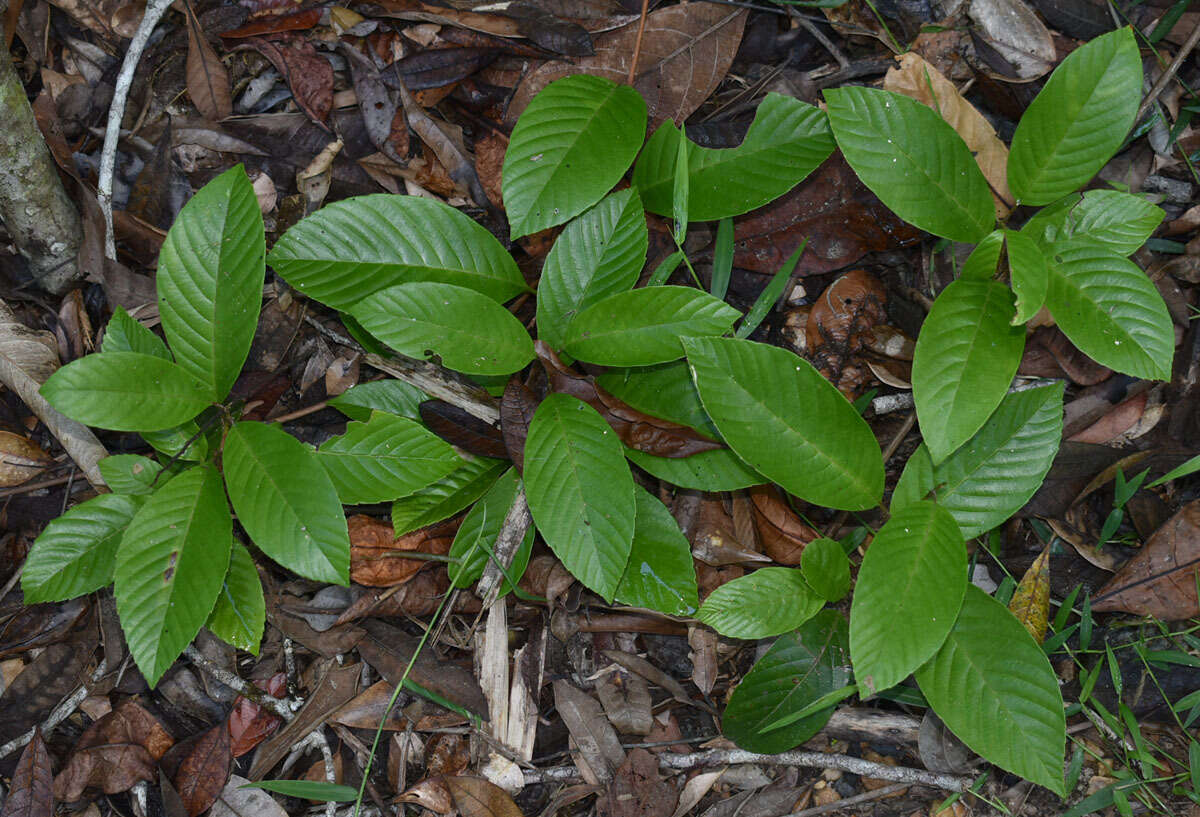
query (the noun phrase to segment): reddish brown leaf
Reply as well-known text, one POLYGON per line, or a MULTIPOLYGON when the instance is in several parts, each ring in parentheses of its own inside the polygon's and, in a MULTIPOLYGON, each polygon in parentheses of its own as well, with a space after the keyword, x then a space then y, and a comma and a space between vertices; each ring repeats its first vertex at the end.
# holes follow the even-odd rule
POLYGON ((196 817, 211 807, 222 791, 228 778, 232 762, 230 733, 227 724, 223 722, 204 733, 192 746, 190 751, 182 761, 174 779, 174 785, 180 796, 190 817, 196 817))
POLYGON ((188 53, 186 67, 187 86, 189 95, 200 114, 208 120, 221 120, 233 113, 230 81, 227 70, 208 41, 190 5, 185 5, 186 26, 188 34, 188 53))
POLYGON ((603 796, 596 801, 597 813, 603 817, 668 817, 675 809, 678 798, 676 787, 661 777, 657 758, 644 749, 638 748, 630 751, 625 762, 618 770, 614 779, 603 796))
POLYGON ((0 431, 0 487, 11 487, 25 482, 44 471, 53 461, 46 452, 26 437, 6 431, 0 431))
POLYGON ((12 775, 10 789, 0 813, 0 817, 52 817, 55 809, 52 790, 53 780, 50 757, 39 728, 31 741, 24 750, 12 775))
POLYGON ((399 706, 395 706, 388 710, 388 705, 394 690, 394 685, 386 681, 379 681, 360 693, 356 697, 339 708, 330 718, 335 722, 352 728, 373 729, 380 728, 396 731, 403 731, 409 727, 410 721, 405 717, 399 706), (387 721, 383 720, 386 711, 387 721))
POLYGON ((807 543, 819 537, 819 533, 805 523, 787 504, 773 486, 758 486, 750 489, 755 515, 757 529, 766 554, 781 565, 796 565, 800 563, 802 552, 807 543))
MULTIPOLYGON (((232 756, 236 758, 248 753, 277 729, 282 721, 279 717, 250 700, 240 696, 235 702, 227 720, 228 730, 230 734, 232 756)), ((286 692, 286 673, 280 672, 273 676, 265 682, 259 681, 255 684, 274 697, 283 698, 286 692)))
POLYGON ((220 34, 221 38, 234 39, 262 36, 289 31, 307 30, 319 24, 322 12, 321 8, 313 8, 289 14, 268 16, 251 21, 240 27, 220 34))
POLYGON ((404 583, 410 579, 430 562, 426 559, 403 557, 403 553, 413 551, 443 555, 448 554, 458 523, 458 519, 448 520, 417 530, 396 539, 391 524, 363 515, 353 515, 348 520, 351 549, 350 575, 354 582, 368 586, 387 587, 404 583))
POLYGON ((812 307, 806 326, 807 357, 824 377, 834 384, 850 399, 854 399, 870 377, 866 370, 865 362, 858 358, 859 352, 873 340, 872 328, 887 321, 887 292, 877 278, 865 270, 859 269, 845 273, 828 286, 812 307))
POLYGON ((540 402, 535 392, 523 383, 519 376, 515 375, 509 379, 501 400, 500 411, 501 430, 505 448, 509 457, 513 462, 519 473, 523 473, 523 456, 529 424, 540 402))
POLYGON ((1200 569, 1200 500, 1193 500, 1170 518, 1116 574, 1100 591, 1093 601, 1092 609, 1097 612, 1120 611, 1142 616, 1153 616, 1164 621, 1183 620, 1200 614, 1200 601, 1197 596, 1197 573, 1200 569))
POLYGON ((735 225, 735 266, 773 275, 806 238, 809 242, 796 267, 797 274, 808 275, 832 271, 849 265, 867 253, 885 251, 913 243, 921 238, 922 233, 897 218, 860 182, 840 154, 835 154, 803 182, 782 197, 738 220, 735 225))
POLYGON ((318 54, 313 45, 295 36, 283 35, 271 41, 256 37, 247 37, 245 45, 237 48, 251 47, 263 54, 280 73, 288 85, 298 106, 316 123, 324 124, 332 109, 334 74, 331 64, 318 54))
MULTIPOLYGON (((438 607, 442 598, 449 586, 449 579, 445 570, 422 571, 407 583, 380 591, 368 591, 351 604, 338 619, 338 626, 370 615, 377 616, 426 616, 432 614, 438 607)), ((477 613, 481 608, 480 600, 471 594, 459 594, 453 608, 456 613, 477 613)))
POLYGON ((93 644, 89 645, 74 640, 53 644, 45 648, 34 661, 25 667, 0 695, 0 740, 6 742, 22 734, 39 722, 69 693, 85 680, 82 671, 92 652, 93 644))
POLYGON ((443 733, 431 735, 426 745, 425 760, 427 772, 430 776, 445 775, 457 775, 466 770, 471 760, 469 743, 462 735, 443 733))
POLYGON ((6 621, 0 631, 0 657, 5 657, 66 640, 71 637, 73 628, 92 607, 86 598, 77 598, 66 602, 41 604, 21 608, 18 612, 6 621))
POLYGON ((429 400, 421 403, 419 409, 421 418, 430 430, 447 442, 473 455, 504 459, 508 456, 500 430, 450 403, 438 400, 429 400))
POLYGON ((1112 370, 1098 364, 1076 348, 1056 326, 1044 326, 1036 329, 1028 339, 1019 370, 1020 375, 1057 378, 1066 377, 1079 385, 1090 386, 1104 381, 1112 375, 1112 370))
POLYGON ((454 809, 452 797, 443 777, 426 778, 404 792, 396 799, 402 803, 410 803, 418 805, 428 812, 444 815, 450 814, 454 809))
POLYGON ((173 739, 156 718, 134 701, 127 701, 115 710, 96 721, 82 734, 65 768, 54 780, 54 796, 59 800, 71 802, 80 799, 87 789, 98 789, 109 795, 125 791, 138 782, 155 779, 155 764, 173 744, 173 739))
POLYGON ((523 817, 522 813, 509 794, 498 786, 481 777, 463 776, 445 778, 445 783, 451 794, 454 804, 463 817, 523 817))

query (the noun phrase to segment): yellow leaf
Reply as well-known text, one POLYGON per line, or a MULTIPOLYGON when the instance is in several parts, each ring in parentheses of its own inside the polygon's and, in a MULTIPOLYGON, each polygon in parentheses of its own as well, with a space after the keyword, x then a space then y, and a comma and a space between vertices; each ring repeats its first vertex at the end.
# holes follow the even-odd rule
POLYGON ((884 89, 911 97, 936 110, 966 142, 992 190, 998 219, 1007 216, 1014 199, 1007 182, 1007 169, 1008 150, 983 115, 960 94, 954 84, 916 53, 909 52, 897 57, 900 67, 890 69, 885 77, 884 89))
POLYGON ((1048 545, 1027 570, 1017 587, 1008 608, 1021 622, 1039 644, 1044 640, 1048 625, 1049 607, 1049 563, 1050 549, 1048 545))

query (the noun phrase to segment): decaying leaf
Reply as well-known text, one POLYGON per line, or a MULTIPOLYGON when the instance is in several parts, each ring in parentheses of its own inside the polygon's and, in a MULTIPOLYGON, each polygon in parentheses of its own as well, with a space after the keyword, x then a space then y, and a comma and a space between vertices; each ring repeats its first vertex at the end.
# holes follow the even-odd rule
POLYGON ((184 4, 188 41, 188 51, 186 67, 186 77, 189 96, 202 116, 210 120, 221 120, 233 113, 230 81, 227 70, 208 40, 189 4, 184 4))
POLYGON ((351 578, 355 583, 377 587, 388 587, 406 582, 430 562, 424 558, 405 558, 403 554, 411 551, 441 555, 448 554, 458 523, 457 518, 416 530, 397 539, 390 524, 364 515, 353 515, 348 520, 351 549, 351 578))
POLYGON ((1096 595, 1091 608, 1097 612, 1120 611, 1142 616, 1153 616, 1164 621, 1182 620, 1200 614, 1200 601, 1197 596, 1197 573, 1200 569, 1200 500, 1194 500, 1186 505, 1166 522, 1096 595))
MULTIPOLYGON (((446 571, 420 571, 416 577, 402 585, 391 587, 383 591, 368 591, 355 600, 339 617, 337 624, 343 625, 369 615, 384 616, 428 616, 436 610, 449 585, 449 579, 446 571)), ((456 613, 476 613, 480 607, 480 601, 471 594, 459 594, 453 608, 456 613)))
POLYGON ((1026 571, 1018 585, 1009 604, 1009 609, 1021 622, 1039 644, 1043 641, 1048 627, 1050 578, 1050 548, 1048 545, 1026 571))
POLYGON ((196 817, 210 808, 221 793, 229 776, 232 760, 230 733, 226 723, 221 723, 201 734, 192 744, 180 764, 174 778, 174 785, 190 817, 196 817))
POLYGON ((1024 376, 1059 378, 1065 377, 1079 385, 1090 386, 1107 380, 1112 374, 1112 370, 1102 366, 1078 350, 1056 326, 1040 326, 1028 337, 1018 373, 1024 376))
MULTIPOLYGON (((276 715, 240 695, 235 701, 227 720, 227 724, 231 741, 231 755, 236 758, 248 753, 277 729, 282 720, 276 715)), ((259 681, 254 683, 273 697, 282 698, 286 692, 286 673, 280 672, 265 681, 259 681)))
POLYGON ((597 682, 596 691, 609 720, 618 731, 625 734, 644 735, 648 734, 652 727, 651 700, 648 686, 643 678, 630 673, 614 672, 603 677, 597 682))
POLYGON ((288 85, 298 106, 315 122, 322 125, 326 122, 332 109, 333 99, 334 71, 330 63, 318 54, 311 43, 293 35, 285 35, 269 41, 258 37, 245 38, 246 45, 237 48, 249 47, 258 51, 270 61, 288 85))
POLYGON ((463 817, 522 817, 522 813, 510 795, 498 786, 483 778, 472 776, 455 776, 445 778, 445 784, 451 795, 454 805, 463 817))
POLYGON ((519 376, 513 376, 506 385, 501 401, 500 408, 501 431, 506 451, 519 472, 523 473, 523 456, 528 427, 539 404, 536 393, 522 382, 519 376))
POLYGON ((505 444, 500 430, 493 425, 485 422, 456 406, 440 400, 426 400, 419 405, 420 416, 427 428, 442 439, 472 455, 504 459, 508 456, 505 444))
POLYGON ((766 554, 777 563, 783 565, 800 565, 802 552, 807 543, 819 538, 820 534, 808 525, 788 506, 775 486, 756 486, 750 490, 758 533, 766 554))
POLYGON ((1033 80, 1049 72, 1055 66, 1057 55, 1053 40, 1048 29, 1023 0, 971 0, 968 7, 969 16, 979 26, 979 31, 973 32, 982 42, 995 51, 1015 69, 1017 77, 1022 80, 1033 80))
POLYGON ((597 386, 592 377, 578 374, 565 365, 553 350, 544 341, 536 341, 535 349, 546 373, 552 391, 571 395, 590 405, 600 413, 627 446, 657 456, 681 458, 704 451, 722 448, 721 444, 704 437, 689 427, 669 422, 640 412, 597 386))
POLYGON ((381 720, 383 729, 397 731, 406 729, 410 722, 403 714, 399 706, 394 706, 388 712, 388 705, 394 690, 394 685, 386 681, 379 681, 363 691, 336 711, 331 718, 335 722, 354 728, 371 729, 380 728, 381 720), (384 713, 389 712, 385 721, 384 713))
POLYGON ((0 810, 0 817, 52 817, 54 810, 52 787, 53 777, 50 757, 40 730, 36 729, 33 738, 24 750, 12 775, 10 788, 3 806, 0 810))
POLYGON ((602 817, 668 817, 674 812, 678 798, 678 793, 674 785, 661 776, 657 759, 642 747, 631 750, 605 793, 597 800, 596 811, 602 817))
POLYGON ((625 761, 625 754, 615 730, 606 717, 600 704, 591 696, 564 680, 557 680, 553 685, 556 709, 567 727, 579 752, 578 766, 585 779, 593 778, 590 782, 611 782, 617 770, 625 761))
POLYGON ((879 280, 866 270, 856 269, 842 275, 829 285, 813 305, 805 327, 806 355, 816 369, 850 399, 854 399, 870 379, 865 362, 857 358, 862 349, 874 341, 873 328, 887 321, 887 291, 879 280))
POLYGON ((17 321, 16 317, 4 302, 0 299, 0 355, 5 357, 39 384, 44 382, 59 367, 58 347, 53 333, 45 330, 34 330, 17 321))
POLYGON ((242 788, 252 781, 237 775, 232 775, 211 811, 211 817, 245 817, 250 814, 259 817, 287 817, 287 813, 269 793, 261 789, 242 788))
POLYGON ((46 470, 53 462, 52 458, 33 442, 22 436, 5 431, 0 431, 0 487, 10 487, 24 483, 46 470))
POLYGON ((913 98, 934 109, 963 138, 992 189, 997 218, 1003 219, 1008 213, 1014 200, 1007 182, 1007 148, 981 113, 959 93, 955 85, 919 55, 911 51, 898 57, 899 68, 890 69, 884 79, 884 88, 913 98))
POLYGON ((709 695, 715 685, 718 668, 717 653, 718 637, 714 631, 699 625, 688 625, 688 642, 691 649, 690 658, 693 665, 692 681, 705 696, 709 695))
POLYGON ((99 719, 84 731, 65 767, 53 781, 55 799, 70 802, 80 799, 87 789, 98 789, 109 795, 125 791, 140 781, 149 781, 155 778, 155 764, 173 744, 173 740, 156 718, 135 702, 127 701, 115 710, 99 719))
MULTIPOLYGON (((488 717, 488 708, 479 684, 472 673, 456 664, 438 658, 429 650, 422 650, 412 665, 407 678, 412 682, 435 693, 486 721, 488 717)), ((399 683, 409 665, 418 640, 395 627, 369 618, 362 623, 368 634, 358 646, 358 650, 365 660, 393 685, 399 683)))

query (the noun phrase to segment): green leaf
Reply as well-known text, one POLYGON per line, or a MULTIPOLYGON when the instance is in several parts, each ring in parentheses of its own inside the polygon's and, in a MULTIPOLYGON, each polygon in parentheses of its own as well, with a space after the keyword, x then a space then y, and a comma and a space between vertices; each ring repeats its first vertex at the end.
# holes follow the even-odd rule
POLYGON ((636 190, 630 188, 611 194, 568 224, 554 243, 545 261, 537 290, 537 326, 539 338, 555 349, 561 350, 567 329, 577 312, 608 296, 632 288, 646 262, 648 232, 644 212, 636 190))
POLYGON ((234 539, 228 569, 219 595, 206 625, 210 631, 230 645, 257 655, 265 623, 265 602, 262 586, 256 567, 250 554, 244 545, 234 539))
POLYGON ((183 461, 194 462, 205 461, 209 450, 207 438, 201 434, 199 424, 192 419, 182 424, 158 431, 144 431, 139 432, 144 441, 161 454, 171 458, 177 457, 183 461))
POLYGON ((806 581, 816 593, 829 602, 837 602, 849 592, 851 583, 849 561, 840 543, 827 538, 819 538, 807 544, 804 548, 801 559, 801 569, 806 581))
POLYGON ((525 479, 528 503, 534 521, 546 542, 570 572, 585 585, 611 602, 629 559, 635 523, 634 483, 615 433, 595 410, 576 398, 563 394, 551 394, 540 404, 529 427, 525 451, 525 479))
POLYGON ((795 629, 813 617, 824 605, 824 600, 809 588, 799 569, 780 567, 766 567, 725 583, 709 594, 696 614, 696 618, 721 634, 732 638, 751 639, 767 638, 795 629))
POLYGON ((735 335, 738 339, 749 337, 758 327, 770 311, 780 300, 798 262, 806 248, 808 241, 807 236, 771 278, 759 294, 739 326, 735 335))
POLYGON ((192 419, 212 401, 210 388, 195 378, 180 366, 160 357, 132 352, 107 352, 85 356, 57 370, 41 387, 41 394, 59 411, 84 424, 117 431, 157 431, 166 429, 192 419))
POLYGON ((919 228, 956 241, 978 242, 991 231, 996 221, 993 200, 986 181, 963 139, 934 110, 908 97, 896 93, 863 87, 848 86, 824 91, 832 131, 848 163, 864 183, 897 215, 919 228))
POLYGON ((1022 117, 1013 136, 1007 168, 1009 186, 1021 204, 1043 205, 1069 194, 1090 180, 1119 148, 1132 127, 1142 95, 1143 72, 1138 48, 1131 29, 1124 28, 1099 36, 1072 52, 1061 62, 1022 117))
POLYGON ((646 130, 646 106, 637 90, 596 76, 577 74, 550 83, 530 102, 512 131, 502 170, 502 192, 513 239, 564 223, 600 200, 620 179, 636 157, 646 130))
POLYGON ((362 299, 378 291, 401 284, 424 281, 441 282, 468 288, 501 303, 528 289, 511 255, 487 229, 465 214, 445 204, 422 197, 375 194, 348 199, 328 205, 289 229, 273 246, 268 262, 287 282, 301 292, 339 311, 346 311, 362 299))
POLYGON ((695 383, 705 408, 728 445, 750 467, 806 501, 834 508, 860 510, 875 506, 882 496, 883 466, 878 443, 866 423, 840 393, 807 362, 785 349, 744 340, 690 337, 683 341, 695 383))
POLYGON ((1112 190, 1091 190, 1081 194, 1073 193, 1041 210, 1022 227, 1021 232, 1045 246, 1073 238, 1086 239, 1127 257, 1141 247, 1157 228, 1165 216, 1164 211, 1141 196, 1112 190))
POLYGON ((964 539, 950 512, 930 502, 915 502, 895 512, 875 536, 866 553, 858 573, 850 615, 850 649, 857 681, 867 696, 896 685, 936 653, 950 631, 962 602, 967 572, 967 554, 964 539))
POLYGON ((632 546, 627 566, 614 595, 616 602, 657 611, 667 615, 688 616, 695 614, 699 604, 696 574, 689 544, 671 513, 664 504, 640 486, 635 486, 636 520, 632 546))
POLYGON ((116 606, 131 655, 152 688, 204 625, 218 597, 229 562, 232 539, 232 522, 219 475, 213 466, 205 465, 188 470, 170 480, 143 504, 129 524, 117 550, 114 570, 116 606))
POLYGON ((415 421, 382 412, 374 412, 366 423, 350 422, 344 435, 328 440, 318 449, 318 459, 332 481, 342 504, 359 504, 391 501, 423 489, 453 471, 462 461, 451 446, 415 421))
POLYGON ((685 130, 685 126, 681 124, 679 128, 679 138, 676 145, 676 158, 673 184, 672 207, 672 214, 674 218, 674 230, 673 237, 677 247, 682 247, 686 238, 689 220, 688 209, 689 201, 688 146, 685 130))
POLYGON ((101 589, 111 582, 117 545, 141 504, 142 499, 114 494, 102 494, 73 507, 49 523, 35 541, 26 560, 21 579, 25 603, 30 604, 70 599, 101 589))
POLYGON ((321 781, 299 780, 265 780, 243 785, 239 788, 256 788, 302 799, 339 802, 351 802, 357 800, 358 792, 354 787, 321 781))
POLYGON ((1179 478, 1193 474, 1200 470, 1200 454, 1189 459, 1180 465, 1172 469, 1161 477, 1148 484, 1147 488, 1153 488, 1179 478))
POLYGON ((1062 796, 1065 725, 1063 703, 1057 678, 1045 654, 1020 622, 1004 606, 973 585, 968 585, 959 615, 947 639, 935 655, 915 673, 921 692, 949 729, 973 751, 990 761, 1062 796))
POLYGON ((713 262, 710 291, 713 296, 724 301, 731 278, 735 251, 734 240, 734 226, 732 218, 727 217, 720 220, 718 224, 717 235, 714 241, 713 262))
POLYGON ((414 494, 398 499, 393 503, 391 513, 394 532, 397 537, 448 518, 470 505, 485 493, 509 465, 505 461, 482 457, 465 460, 453 471, 433 484, 414 494))
POLYGON ((1018 368, 1024 347, 1024 328, 1013 325, 1013 295, 1005 285, 991 281, 958 280, 950 284, 937 298, 921 329, 914 353, 912 372, 913 394, 922 434, 935 462, 942 460, 978 431, 1006 393, 1018 368))
POLYGON ((684 458, 659 457, 627 447, 624 454, 633 463, 655 477, 682 488, 705 491, 731 491, 766 483, 771 481, 747 465, 730 449, 724 448, 701 452, 684 458))
POLYGON ((508 374, 523 368, 534 356, 532 340, 518 319, 494 301, 474 291, 448 284, 424 282, 400 285, 376 292, 361 301, 351 309, 351 314, 369 332, 400 353, 417 358, 424 358, 430 353, 439 355, 445 367, 471 375, 508 374))
POLYGON ((430 399, 422 390, 401 380, 391 379, 358 384, 328 401, 328 405, 343 413, 352 420, 368 421, 374 411, 379 411, 413 420, 420 420, 419 404, 430 399))
POLYGON ((228 394, 247 357, 259 316, 265 272, 265 245, 263 221, 255 192, 241 164, 210 181, 185 204, 169 231, 160 251, 156 281, 163 330, 177 363, 209 388, 209 398, 220 401, 228 394))
MULTIPOLYGON (((521 486, 521 479, 515 468, 510 467, 488 490, 462 521, 451 546, 449 556, 460 561, 448 567, 453 587, 466 588, 479 579, 483 574, 509 509, 521 486)), ((516 579, 524 573, 530 557, 535 530, 530 526, 514 557, 509 572, 516 579)), ((511 584, 505 578, 500 592, 501 597, 511 591, 511 584)))
POLYGON ((114 308, 113 314, 106 327, 101 349, 103 353, 114 352, 135 352, 171 360, 171 356, 165 343, 149 329, 133 318, 119 305, 114 308))
POLYGON ((990 281, 995 276, 1003 248, 1005 231, 997 229, 993 231, 981 240, 968 257, 959 274, 959 278, 963 280, 969 280, 990 281))
POLYGON ((1012 288, 1016 298, 1016 313, 1012 320, 1013 325, 1023 324, 1035 316, 1044 304, 1048 283, 1048 275, 1045 256, 1036 243, 1025 234, 1012 231, 1005 231, 1005 238, 1012 288))
POLYGON ((349 541, 347 525, 334 485, 323 469, 314 450, 277 427, 255 422, 239 422, 231 428, 226 438, 223 459, 225 477, 230 499, 242 525, 256 546, 282 566, 310 579, 346 585, 349 579, 349 541))
POLYGON ((715 439, 719 434, 705 412, 686 361, 678 360, 652 366, 607 369, 596 376, 596 384, 602 389, 640 411, 655 417, 691 427, 715 439))
POLYGON ((924 444, 911 456, 894 491, 892 502, 892 511, 930 495, 954 517, 964 537, 975 537, 1003 523, 1029 500, 1041 485, 1057 453, 1062 429, 1062 383, 1006 395, 1001 404, 980 430, 960 448, 935 466, 924 444))
POLYGON ((1102 365, 1140 378, 1169 380, 1174 349, 1173 324, 1163 299, 1144 272, 1131 261, 1109 250, 1078 240, 1056 246, 1049 264, 1049 283, 1046 302, 1058 325, 1076 347, 1102 365))
POLYGON ((161 465, 155 461, 139 455, 126 454, 109 456, 99 461, 98 467, 105 482, 114 493, 120 494, 137 495, 151 493, 155 480, 163 469, 161 465))
POLYGON ((766 204, 787 192, 806 177, 830 155, 834 146, 825 115, 817 108, 791 97, 770 92, 759 105, 752 123, 739 147, 727 149, 708 149, 687 141, 683 133, 670 121, 665 122, 647 141, 635 166, 632 184, 639 189, 647 210, 666 217, 672 215, 674 186, 680 143, 686 142, 688 162, 688 214, 693 222, 710 221, 742 214, 766 204))
POLYGON ((741 313, 720 300, 698 289, 679 286, 658 286, 616 293, 581 311, 570 325, 565 341, 567 352, 578 359, 603 365, 622 366, 642 366, 669 362, 683 357, 682 337, 719 335, 729 330, 741 313))
POLYGON ((767 730, 769 724, 850 683, 846 620, 835 610, 822 610, 795 632, 781 635, 743 678, 731 695, 722 720, 724 735, 748 751, 771 754, 787 751, 813 737, 828 721, 834 709, 833 705, 783 728, 767 730))

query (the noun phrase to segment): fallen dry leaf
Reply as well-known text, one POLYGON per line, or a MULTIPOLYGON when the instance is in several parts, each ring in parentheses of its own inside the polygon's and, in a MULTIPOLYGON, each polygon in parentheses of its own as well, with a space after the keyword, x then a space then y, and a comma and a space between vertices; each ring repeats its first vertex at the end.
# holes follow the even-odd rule
MULTIPOLYGON (((227 719, 227 723, 231 741, 231 755, 236 758, 248 753, 277 729, 282 720, 276 715, 240 695, 236 700, 227 719)), ((282 698, 286 693, 286 673, 280 672, 264 682, 259 681, 254 684, 276 698, 282 698)))
POLYGON ((430 562, 422 558, 404 558, 403 553, 412 551, 442 555, 448 554, 458 523, 457 519, 441 522, 412 532, 396 539, 391 524, 365 515, 354 515, 347 519, 351 546, 351 579, 358 584, 377 587, 388 587, 408 581, 430 562))
POLYGON ((506 451, 519 473, 523 473, 523 456, 529 425, 540 402, 535 392, 524 383, 519 376, 515 375, 507 382, 500 404, 501 433, 506 451))
POLYGON ((498 786, 483 778, 470 776, 445 777, 445 783, 452 797, 455 806, 463 817, 523 817, 522 813, 509 794, 498 786))
POLYGON ((227 724, 223 722, 203 733, 193 744, 176 772, 173 783, 190 817, 196 817, 210 808, 222 792, 230 772, 232 760, 230 733, 227 724))
POLYGON ((856 269, 845 273, 830 284, 812 306, 805 326, 806 356, 820 373, 852 401, 869 380, 864 361, 858 359, 858 353, 874 339, 873 328, 887 321, 887 291, 879 280, 866 270, 856 269))
POLYGON ((1009 604, 1010 611, 1017 617, 1039 644, 1044 640, 1048 625, 1049 611, 1050 565, 1050 549, 1048 545, 1026 571, 1019 583, 1009 604))
POLYGON ((407 728, 410 722, 403 714, 399 706, 388 707, 394 690, 394 685, 386 681, 379 681, 361 692, 356 697, 339 708, 331 717, 333 721, 352 728, 372 729, 381 728, 386 730, 401 731, 407 728), (385 712, 389 713, 385 722, 384 718, 385 712))
POLYGON ((39 728, 22 754, 12 775, 8 794, 0 813, 0 817, 52 817, 54 810, 52 787, 53 776, 50 757, 39 728))
POLYGON ((193 103, 202 116, 210 120, 224 119, 233 113, 230 80, 227 70, 208 40, 190 5, 184 5, 188 41, 188 52, 186 66, 186 77, 188 93, 193 103))
POLYGON ((246 817, 250 815, 257 817, 288 817, 287 813, 269 793, 261 789, 243 788, 252 781, 237 775, 232 775, 210 813, 210 817, 246 817))
POLYGON ((419 406, 420 417, 428 429, 445 441, 475 456, 504 459, 508 456, 501 430, 456 406, 440 400, 432 399, 422 402, 419 406))
POLYGON ((642 677, 633 674, 618 671, 610 673, 597 681, 596 692, 603 706, 608 719, 620 733, 644 736, 652 729, 651 699, 648 685, 642 677))
POLYGON ((766 554, 777 563, 783 565, 799 565, 805 545, 818 538, 820 534, 807 524, 791 509, 773 486, 766 485, 750 488, 758 533, 766 554))
POLYGON ((1057 55, 1053 39, 1048 29, 1023 0, 970 0, 968 14, 980 29, 974 32, 979 39, 994 50, 1015 69, 1018 79, 1027 81, 1035 79, 1049 72, 1056 63, 1057 55))
POLYGON ((678 799, 678 793, 674 785, 661 776, 656 757, 644 749, 636 748, 631 750, 604 794, 596 802, 596 812, 603 817, 668 817, 674 812, 678 799))
POLYGON ((1197 572, 1200 568, 1200 500, 1194 500, 1186 505, 1164 524, 1097 594, 1092 603, 1092 610, 1098 612, 1125 612, 1141 616, 1153 616, 1164 621, 1182 620, 1200 614, 1200 601, 1197 596, 1197 572))
POLYGON ((615 730, 605 715, 601 706, 594 698, 565 680, 558 680, 553 683, 555 705, 559 715, 568 729, 578 750, 577 766, 586 781, 607 783, 612 781, 616 771, 625 763, 625 753, 615 730))
POLYGON ((257 37, 246 38, 245 45, 240 45, 235 48, 252 48, 265 56, 282 76, 291 90, 296 103, 314 122, 323 125, 329 117, 333 104, 334 73, 331 64, 317 53, 312 44, 293 35, 281 35, 270 41, 257 37))
POLYGON ((84 731, 65 767, 53 781, 55 799, 70 802, 80 799, 87 789, 98 789, 109 795, 126 791, 139 781, 149 781, 155 778, 155 764, 173 744, 173 740, 156 718, 135 702, 127 701, 114 711, 98 720, 84 731))
POLYGON ((0 431, 0 487, 12 487, 26 482, 44 471, 53 463, 53 459, 36 444, 24 437, 7 431, 0 431))

